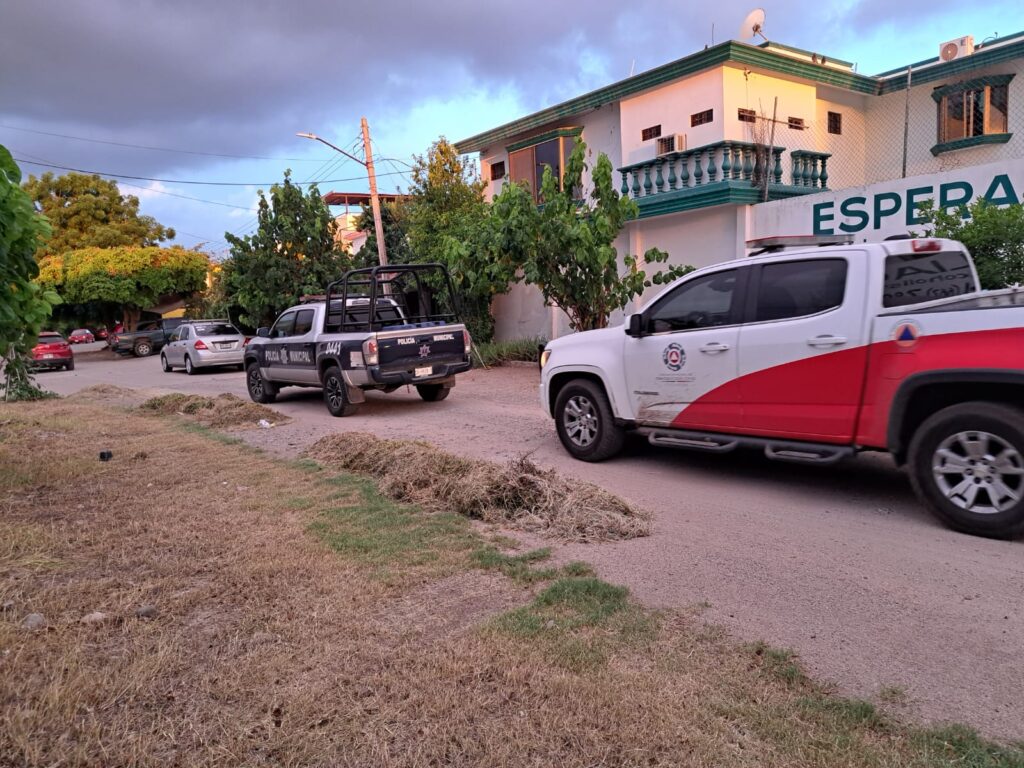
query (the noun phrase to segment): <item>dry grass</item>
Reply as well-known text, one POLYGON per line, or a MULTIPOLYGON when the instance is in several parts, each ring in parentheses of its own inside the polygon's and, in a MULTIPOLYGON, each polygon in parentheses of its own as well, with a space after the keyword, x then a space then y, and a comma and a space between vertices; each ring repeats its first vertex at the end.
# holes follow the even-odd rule
POLYGON ((263 405, 242 399, 233 394, 225 393, 212 398, 207 396, 177 393, 150 398, 139 406, 143 412, 160 415, 170 415, 175 414, 192 418, 203 426, 218 428, 250 426, 255 428, 261 419, 277 425, 289 421, 287 417, 263 405))
POLYGON ((412 503, 429 510, 451 511, 471 518, 571 541, 591 541, 628 539, 649 534, 650 513, 635 509, 620 498, 592 484, 563 477, 553 470, 543 470, 523 456, 504 465, 481 460, 458 457, 423 442, 384 440, 365 433, 343 433, 322 438, 305 452, 306 456, 346 470, 367 474, 377 479, 382 492, 398 501, 412 503))
POLYGON ((828 697, 804 679, 784 679, 768 653, 738 648, 723 635, 676 614, 652 617, 633 605, 623 591, 581 575, 560 579, 530 595, 493 572, 474 571, 471 554, 483 543, 465 518, 425 514, 382 500, 365 481, 336 476, 315 466, 273 460, 242 445, 219 442, 170 420, 127 415, 112 420, 107 407, 59 401, 0 407, 0 519, 15 543, 0 551, 0 604, 14 603, 0 614, 0 765, 493 766, 1021 766, 1019 753, 993 748, 966 730, 910 731, 859 705, 828 697), (48 630, 31 632, 19 625, 30 611, 45 614, 48 630), (94 455, 98 443, 114 451, 114 461, 101 464, 94 455), (158 607, 154 619, 138 619, 134 610, 144 603, 158 607), (97 610, 108 620, 84 625, 81 618, 97 610), (35 567, 43 557, 57 568, 35 567))

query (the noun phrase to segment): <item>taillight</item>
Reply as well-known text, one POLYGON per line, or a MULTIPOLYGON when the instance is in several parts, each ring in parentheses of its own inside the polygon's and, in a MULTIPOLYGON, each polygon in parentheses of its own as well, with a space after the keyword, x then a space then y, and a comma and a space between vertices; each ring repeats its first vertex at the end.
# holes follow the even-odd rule
POLYGON ((194 344, 194 348, 197 350, 207 350, 208 348, 206 344, 200 339, 197 339, 194 344))
POLYGON ((471 353, 472 348, 472 344, 471 337, 468 330, 464 329, 463 333, 464 337, 464 351, 467 356, 471 353))
POLYGON ((252 337, 246 336, 244 339, 243 343, 243 347, 247 346, 250 341, 251 341, 252 337))
POLYGON ((926 240, 920 240, 916 239, 911 241, 911 247, 914 252, 936 252, 941 251, 941 243, 937 240, 928 239, 926 240))
POLYGON ((375 339, 368 339, 363 343, 362 348, 364 364, 368 366, 375 365, 379 363, 378 345, 375 339))

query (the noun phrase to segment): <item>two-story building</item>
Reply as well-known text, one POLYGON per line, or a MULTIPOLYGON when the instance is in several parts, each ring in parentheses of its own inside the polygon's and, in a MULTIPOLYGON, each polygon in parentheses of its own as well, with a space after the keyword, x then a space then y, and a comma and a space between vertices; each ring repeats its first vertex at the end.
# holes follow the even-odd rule
MULTIPOLYGON (((640 217, 626 226, 617 243, 619 253, 641 254, 652 245, 670 253, 672 263, 701 266, 743 256, 747 239, 771 235, 846 233, 865 241, 914 230, 917 206, 929 198, 949 208, 983 195, 997 203, 1021 202, 1024 186, 1024 33, 973 44, 969 37, 938 45, 940 56, 875 76, 861 75, 851 63, 772 42, 756 46, 731 40, 457 142, 460 153, 477 153, 492 196, 508 181, 525 183, 536 192, 545 165, 559 174, 576 141, 583 139, 592 153, 606 153, 617 169, 621 192, 637 201, 640 217)), ((564 314, 546 305, 537 290, 517 285, 494 302, 497 338, 552 337, 567 331, 564 314)))

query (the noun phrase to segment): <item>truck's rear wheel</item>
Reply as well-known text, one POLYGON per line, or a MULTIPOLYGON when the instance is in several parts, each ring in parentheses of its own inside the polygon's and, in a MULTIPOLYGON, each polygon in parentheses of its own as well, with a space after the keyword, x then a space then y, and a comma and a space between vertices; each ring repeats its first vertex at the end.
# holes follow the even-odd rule
POLYGON ((357 412, 359 406, 350 402, 347 393, 347 387, 340 369, 334 365, 323 373, 323 395, 325 404, 329 412, 336 417, 350 416, 357 412))
POLYGON ((576 379, 565 385, 558 394, 555 404, 554 414, 558 435, 564 447, 577 459, 593 462, 602 461, 621 452, 625 438, 625 430, 615 425, 612 411, 606 395, 598 385, 586 379, 576 379))
POLYGON ((438 384, 423 384, 421 385, 416 385, 417 392, 424 401, 430 402, 441 401, 448 397, 450 389, 438 384))
POLYGON ((146 341, 140 341, 134 346, 133 351, 134 355, 138 357, 145 357, 153 353, 153 348, 150 342, 146 341))
POLYGON ((1006 538, 1024 533, 1024 411, 1014 407, 990 402, 971 402, 948 407, 932 415, 917 430, 910 444, 909 465, 912 482, 917 493, 935 514, 952 528, 975 535, 1006 538))
POLYGON ((248 365, 246 377, 247 388, 251 399, 255 402, 265 404, 272 403, 275 399, 279 389, 276 386, 265 380, 260 371, 258 363, 253 362, 248 365))

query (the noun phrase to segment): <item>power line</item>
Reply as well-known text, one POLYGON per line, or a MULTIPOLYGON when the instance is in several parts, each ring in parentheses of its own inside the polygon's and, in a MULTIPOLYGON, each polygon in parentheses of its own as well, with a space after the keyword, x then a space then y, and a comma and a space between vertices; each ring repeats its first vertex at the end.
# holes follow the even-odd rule
MULTIPOLYGON (((164 179, 87 170, 64 166, 14 158, 16 162, 83 174, 104 176, 121 179, 140 180, 172 184, 214 186, 261 187, 267 187, 280 183, 279 181, 254 183, 232 182, 218 182, 191 180, 164 179)), ((316 182, 290 182, 297 186, 304 186, 310 184, 318 184, 339 183, 359 180, 364 177, 351 177, 339 179, 323 179, 316 182)), ((396 175, 394 172, 380 175, 396 175)))
POLYGON ((130 182, 119 181, 117 185, 131 187, 145 191, 174 197, 198 202, 213 205, 234 209, 252 212, 257 210, 256 208, 240 206, 188 196, 166 191, 129 183, 130 182))
POLYGON ((297 158, 283 157, 249 156, 217 153, 142 145, 106 140, 94 139, 83 137, 0 124, 0 128, 41 135, 92 143, 136 149, 212 157, 255 160, 297 162, 319 162, 319 158, 297 158))

